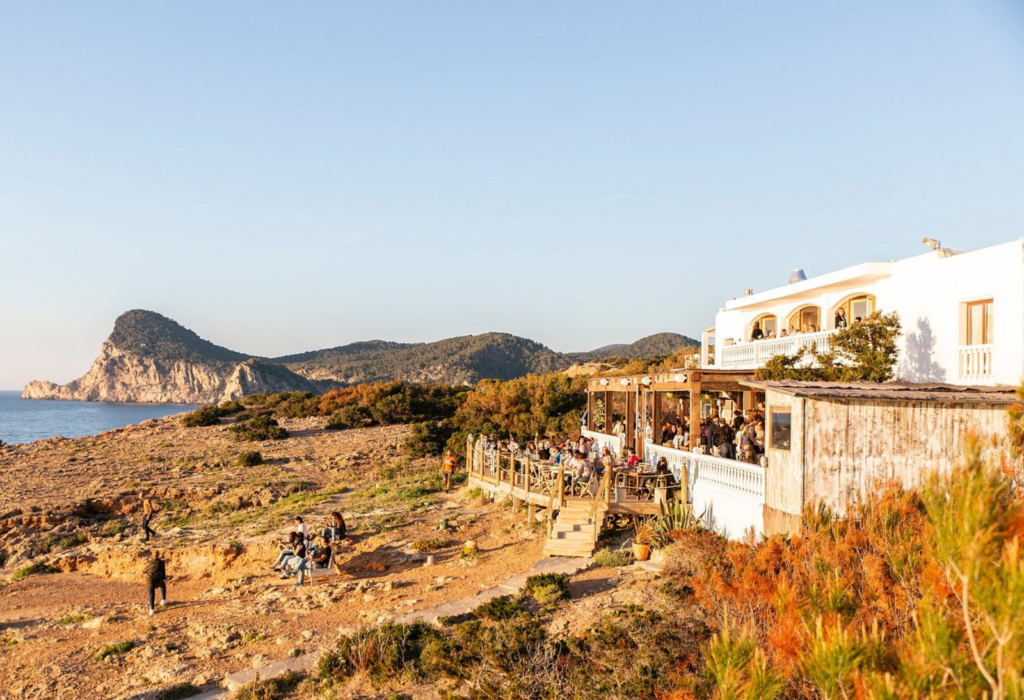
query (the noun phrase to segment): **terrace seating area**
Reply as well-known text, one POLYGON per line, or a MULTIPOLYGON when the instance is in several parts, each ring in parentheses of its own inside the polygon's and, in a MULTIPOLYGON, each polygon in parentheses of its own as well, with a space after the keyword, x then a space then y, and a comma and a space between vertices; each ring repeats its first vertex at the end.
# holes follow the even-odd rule
POLYGON ((771 358, 778 355, 793 355, 804 349, 816 348, 820 352, 828 352, 831 338, 839 331, 834 330, 799 332, 789 334, 784 329, 780 337, 764 338, 722 347, 722 369, 754 369, 762 366, 771 358))

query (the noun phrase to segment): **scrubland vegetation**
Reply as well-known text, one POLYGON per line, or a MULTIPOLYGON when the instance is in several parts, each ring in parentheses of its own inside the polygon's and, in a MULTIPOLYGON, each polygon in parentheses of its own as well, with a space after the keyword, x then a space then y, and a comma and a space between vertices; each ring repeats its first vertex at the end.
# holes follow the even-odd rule
POLYGON ((503 435, 571 434, 577 431, 585 400, 585 380, 560 373, 544 375, 533 375, 507 381, 483 380, 473 389, 432 384, 416 384, 397 381, 366 384, 331 391, 320 397, 308 392, 289 392, 248 396, 241 400, 204 407, 183 416, 181 420, 186 427, 206 427, 220 425, 223 419, 235 417, 230 429, 240 441, 257 441, 287 438, 287 431, 276 423, 279 418, 327 417, 326 429, 339 430, 410 423, 413 431, 404 448, 412 456, 439 455, 448 447, 460 455, 465 452, 466 436, 470 433, 493 432, 503 435))
MULTIPOLYGON (((474 697, 845 698, 1015 698, 1024 692, 1024 560, 1020 555, 1024 508, 1013 480, 1000 466, 984 463, 973 448, 963 466, 948 477, 931 476, 918 492, 890 485, 877 496, 854 505, 843 519, 823 508, 807 509, 803 531, 794 536, 775 536, 756 543, 729 542, 676 513, 663 513, 658 535, 666 551, 667 572, 654 586, 648 605, 613 608, 593 620, 586 632, 562 636, 549 634, 548 622, 568 604, 566 579, 556 576, 532 576, 522 597, 502 596, 480 608, 472 618, 441 627, 386 625, 344 636, 320 664, 318 687, 340 690, 351 677, 361 674, 383 691, 428 682, 474 697)), ((629 558, 610 551, 598 554, 605 566, 628 565, 629 558)))

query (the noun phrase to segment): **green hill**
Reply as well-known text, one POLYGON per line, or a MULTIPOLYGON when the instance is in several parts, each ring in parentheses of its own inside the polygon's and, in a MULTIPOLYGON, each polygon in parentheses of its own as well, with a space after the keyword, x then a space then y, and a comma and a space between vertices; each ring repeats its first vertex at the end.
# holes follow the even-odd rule
POLYGON ((388 379, 399 379, 456 384, 471 384, 483 378, 510 379, 533 373, 556 371, 572 364, 570 359, 534 341, 503 333, 488 333, 480 335, 456 337, 430 343, 407 345, 374 341, 274 359, 300 374, 315 379, 331 379, 351 384, 388 379))
POLYGON ((178 361, 209 364, 224 363, 237 363, 248 359, 252 356, 230 350, 206 340, 171 319, 152 311, 136 309, 124 313, 115 320, 114 328, 108 340, 123 352, 130 352, 144 358, 173 362, 178 361))
POLYGON ((571 353, 567 355, 577 362, 588 362, 616 357, 630 359, 668 355, 683 349, 700 347, 700 342, 692 338, 674 333, 660 333, 645 337, 630 344, 622 344, 610 345, 588 352, 571 353))

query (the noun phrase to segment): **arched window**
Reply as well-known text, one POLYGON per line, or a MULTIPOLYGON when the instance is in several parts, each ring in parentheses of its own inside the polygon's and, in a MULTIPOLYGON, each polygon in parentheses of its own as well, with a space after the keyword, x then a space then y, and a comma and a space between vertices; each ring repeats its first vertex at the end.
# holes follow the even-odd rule
POLYGON ((821 312, 819 306, 809 305, 798 308, 791 314, 788 321, 788 325, 793 327, 796 332, 813 332, 822 330, 820 315, 821 317, 821 312))
POLYGON ((777 318, 774 314, 763 314, 752 320, 748 333, 748 338, 754 340, 753 334, 754 332, 754 324, 758 324, 763 338, 776 337, 779 332, 777 318))
POLYGON ((875 311, 875 296, 868 294, 859 293, 848 297, 833 308, 832 328, 838 328, 837 323, 841 308, 847 320, 847 325, 854 323, 858 318, 862 320, 875 311))

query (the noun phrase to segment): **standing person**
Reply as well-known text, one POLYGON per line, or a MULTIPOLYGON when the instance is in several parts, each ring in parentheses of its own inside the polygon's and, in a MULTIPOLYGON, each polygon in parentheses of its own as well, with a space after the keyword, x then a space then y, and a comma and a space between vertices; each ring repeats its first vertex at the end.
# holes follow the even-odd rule
POLYGON ((836 329, 842 329, 848 327, 848 322, 846 313, 845 308, 841 307, 837 310, 834 321, 836 329))
POLYGON ((149 613, 150 616, 154 615, 155 609, 155 594, 158 587, 161 591, 162 596, 161 605, 167 606, 167 596, 166 585, 167 579, 165 561, 161 558, 159 550, 153 550, 152 557, 147 563, 145 570, 145 578, 148 589, 149 613))
POLYGON ((442 475, 444 482, 444 489, 446 493, 450 491, 452 476, 456 466, 456 460, 451 451, 452 450, 446 450, 441 469, 442 475))
POLYGON ((140 491, 139 496, 142 502, 143 513, 142 520, 142 525, 145 541, 149 541, 150 535, 156 536, 158 534, 151 528, 150 524, 156 512, 160 510, 153 500, 143 492, 140 491))
POLYGON ((309 541, 308 526, 304 523, 304 519, 300 516, 296 516, 294 520, 295 520, 296 526, 295 530, 302 535, 303 541, 304 543, 309 541))

